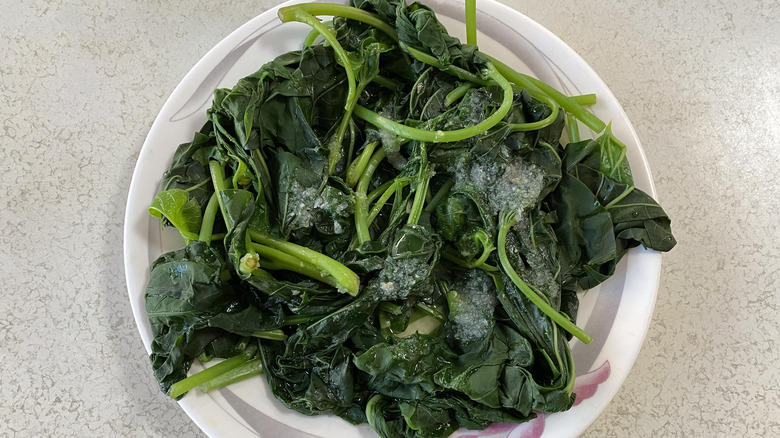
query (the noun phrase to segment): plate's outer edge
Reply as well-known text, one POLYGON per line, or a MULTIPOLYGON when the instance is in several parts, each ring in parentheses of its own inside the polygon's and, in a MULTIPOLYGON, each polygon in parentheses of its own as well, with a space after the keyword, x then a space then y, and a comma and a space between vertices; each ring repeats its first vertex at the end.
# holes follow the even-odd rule
MULTIPOLYGON (((258 31, 264 27, 277 25, 276 13, 279 8, 300 1, 291 1, 273 8, 253 19, 232 33, 206 54, 190 71, 176 88, 159 113, 142 148, 130 186, 125 220, 124 241, 125 269, 131 305, 145 348, 150 351, 151 335, 142 299, 153 251, 148 245, 150 238, 166 240, 159 230, 151 226, 145 209, 160 183, 157 175, 151 178, 143 171, 154 162, 170 162, 171 149, 154 149, 151 139, 173 145, 186 141, 200 126, 192 125, 184 138, 177 138, 168 131, 168 124, 184 120, 208 102, 192 101, 205 84, 220 80, 226 72, 213 68, 232 56, 240 57, 258 31)), ((546 419, 544 436, 576 436, 588 427, 614 396, 625 379, 638 354, 650 323, 660 277, 661 255, 653 251, 631 250, 620 264, 626 266, 625 278, 609 288, 602 288, 597 294, 615 306, 615 321, 591 327, 590 321, 586 328, 608 338, 598 352, 577 342, 573 344, 574 352, 588 351, 590 365, 584 370, 578 370, 578 375, 608 360, 612 370, 607 384, 603 385, 594 396, 565 413, 550 415, 546 419)), ((543 41, 545 46, 533 47, 550 63, 544 72, 532 71, 541 79, 570 93, 595 92, 601 101, 593 109, 596 114, 611 114, 611 119, 627 121, 613 126, 614 133, 625 141, 637 186, 652 196, 656 195, 647 161, 636 134, 625 113, 609 89, 585 61, 554 34, 517 11, 492 0, 480 0, 478 20, 480 34, 498 31, 486 26, 497 22, 523 36, 523 29, 531 29, 535 42, 543 41), (579 87, 575 90, 567 89, 570 80, 564 72, 585 72, 577 75, 579 87)), ((220 402, 208 397, 186 397, 179 404, 205 433, 213 437, 234 436, 258 436, 255 429, 237 416, 236 408, 241 401, 228 402, 231 412, 224 411, 225 399, 236 395, 229 391, 222 394, 220 402)), ((462 4, 445 0, 426 1, 436 10, 462 11, 462 4)))

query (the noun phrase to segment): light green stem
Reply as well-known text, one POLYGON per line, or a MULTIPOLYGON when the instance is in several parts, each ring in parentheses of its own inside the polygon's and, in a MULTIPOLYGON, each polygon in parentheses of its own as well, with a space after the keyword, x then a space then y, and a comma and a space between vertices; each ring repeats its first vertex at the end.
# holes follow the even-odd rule
POLYGON ((588 344, 592 341, 593 337, 577 326, 565 316, 555 309, 538 293, 531 288, 526 282, 521 279, 512 266, 509 261, 506 252, 506 239, 508 231, 517 219, 513 213, 507 214, 501 212, 498 237, 498 253, 501 266, 505 273, 520 291, 535 305, 546 315, 562 328, 586 344, 588 344))
POLYGON ((447 94, 445 98, 445 107, 449 107, 463 97, 468 90, 475 87, 476 84, 469 82, 465 82, 457 87, 447 94))
POLYGON ((371 240, 369 229, 367 192, 370 181, 376 169, 387 154, 384 147, 380 147, 379 150, 375 151, 368 163, 365 170, 358 182, 355 192, 355 217, 356 233, 359 245, 371 240))
POLYGON ((591 94, 574 95, 570 97, 573 101, 583 106, 591 106, 597 104, 597 98, 596 94, 590 93, 591 94))
POLYGON ((511 84, 489 63, 483 74, 497 83, 505 93, 501 105, 489 116, 482 121, 472 126, 450 131, 435 131, 416 128, 401 124, 384 117, 360 105, 356 105, 354 115, 364 120, 403 138, 435 143, 460 141, 484 133, 501 121, 511 108, 513 97, 513 90, 511 84))
POLYGON ((292 271, 316 280, 320 281, 337 288, 339 287, 338 282, 325 271, 310 263, 299 258, 268 246, 250 242, 249 249, 256 252, 265 259, 260 261, 260 266, 269 270, 285 270, 292 271))
POLYGON ((378 143, 379 142, 371 142, 366 145, 361 153, 350 165, 346 174, 346 183, 351 187, 355 186, 363 173, 378 143))
POLYGON ((564 95, 547 84, 533 77, 520 73, 498 60, 488 55, 483 53, 495 65, 496 69, 510 81, 514 83, 521 88, 525 88, 531 90, 536 89, 551 97, 556 102, 566 111, 573 114, 579 120, 584 124, 597 133, 602 132, 606 126, 604 122, 573 99, 564 95))
MULTIPOLYGON (((306 37, 302 43, 302 47, 308 47, 313 45, 320 34, 319 30, 313 28, 306 37)), ((333 21, 327 21, 323 22, 323 26, 325 26, 328 30, 333 28, 333 21)))
POLYGON ((205 393, 222 388, 237 382, 262 374, 262 362, 260 358, 256 358, 246 362, 227 372, 207 381, 200 386, 200 390, 205 393))
POLYGON ((358 275, 339 262, 323 254, 303 246, 264 234, 258 231, 249 229, 248 232, 252 240, 256 242, 295 256, 305 261, 317 266, 332 276, 338 284, 337 288, 341 292, 345 292, 355 297, 359 293, 360 281, 358 275))
POLYGON ((476 0, 465 0, 465 13, 466 35, 467 44, 473 45, 477 45, 477 37, 476 14, 476 0))
POLYGON ((249 360, 247 356, 240 354, 225 360, 202 371, 192 375, 175 383, 170 387, 169 396, 172 398, 177 398, 194 388, 204 383, 209 380, 241 365, 249 360))
POLYGON ((569 137, 569 142, 580 142, 579 128, 577 119, 571 114, 567 112, 567 121, 569 137))
MULTIPOLYGON (((409 182, 406 180, 401 180, 397 179, 392 181, 390 186, 386 189, 382 195, 373 206, 370 211, 368 217, 368 226, 370 226, 385 204, 393 194, 400 192, 409 182)), ((368 198, 370 199, 370 195, 368 198)))
POLYGON ((215 191, 210 198, 205 209, 198 238, 198 240, 210 244, 212 239, 213 228, 217 212, 219 211, 219 204, 217 198, 217 192, 215 191))

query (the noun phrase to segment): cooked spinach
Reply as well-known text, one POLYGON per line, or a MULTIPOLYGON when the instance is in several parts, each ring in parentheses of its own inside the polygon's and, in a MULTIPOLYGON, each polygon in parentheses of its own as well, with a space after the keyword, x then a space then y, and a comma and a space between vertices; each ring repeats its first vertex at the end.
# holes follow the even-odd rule
POLYGON ((177 227, 185 242, 184 248, 164 254, 152 265, 145 303, 154 335, 151 360, 160 389, 176 399, 198 386, 207 391, 263 372, 274 397, 303 414, 335 414, 354 424, 368 422, 381 437, 444 437, 461 427, 481 430, 493 422, 523 422, 540 412, 558 412, 572 407, 575 370, 569 343, 572 335, 587 343, 592 338, 576 325, 577 290, 590 288, 609 278, 627 250, 638 245, 666 252, 675 245, 667 215, 653 199, 634 186, 624 147, 607 126, 578 102, 480 52, 475 45, 473 3, 468 8, 469 45, 451 36, 426 5, 395 0, 353 0, 351 6, 314 3, 281 8, 280 19, 308 23, 313 29, 302 49, 279 56, 229 89, 217 89, 203 128, 179 148, 148 211, 165 225, 177 227), (567 118, 575 118, 602 134, 595 140, 579 140, 575 125, 570 131, 574 141, 565 146, 561 141, 567 118), (193 361, 227 359, 187 378, 193 361), (334 16, 331 27, 319 22, 318 15, 334 16))

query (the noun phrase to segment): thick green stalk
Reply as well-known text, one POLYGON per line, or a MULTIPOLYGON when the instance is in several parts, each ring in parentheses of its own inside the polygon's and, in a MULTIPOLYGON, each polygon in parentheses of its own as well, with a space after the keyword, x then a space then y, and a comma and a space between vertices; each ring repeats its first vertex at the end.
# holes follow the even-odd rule
POLYGON ((260 358, 255 358, 244 363, 226 372, 207 381, 200 385, 200 390, 205 393, 222 388, 237 382, 262 374, 262 362, 260 358))
POLYGON ((574 101, 580 105, 585 106, 591 106, 597 104, 597 98, 596 94, 590 93, 591 94, 574 95, 569 97, 574 101))
POLYGON ((578 123, 577 119, 571 114, 567 112, 567 121, 569 137, 569 142, 579 142, 580 140, 579 130, 578 123))
POLYGON ((201 222, 201 226, 198 238, 198 240, 210 244, 212 239, 213 228, 217 213, 219 210, 219 205, 217 197, 217 192, 215 191, 210 198, 204 211, 203 218, 201 222))
POLYGON ((335 279, 339 291, 355 296, 359 293, 360 281, 358 275, 339 262, 323 254, 306 247, 274 237, 264 234, 256 230, 247 230, 253 241, 281 251, 294 256, 314 265, 326 272, 335 279))
POLYGON ((467 44, 473 45, 477 45, 477 37, 476 14, 476 0, 465 0, 465 13, 466 35, 467 44))
POLYGON ((339 284, 332 276, 317 266, 285 252, 263 245, 252 242, 251 241, 248 248, 265 258, 260 261, 260 266, 266 269, 273 270, 286 270, 294 272, 325 283, 334 287, 338 288, 339 284))
POLYGON ((202 371, 192 375, 175 383, 170 387, 169 396, 172 398, 177 398, 194 388, 216 377, 241 365, 250 359, 245 354, 240 354, 225 360, 202 371))

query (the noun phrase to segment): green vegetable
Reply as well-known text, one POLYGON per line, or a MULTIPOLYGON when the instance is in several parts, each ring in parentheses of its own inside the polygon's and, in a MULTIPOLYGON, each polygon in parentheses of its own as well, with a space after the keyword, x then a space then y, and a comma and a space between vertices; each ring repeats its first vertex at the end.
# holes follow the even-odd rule
POLYGON ((283 54, 228 89, 217 89, 205 124, 190 142, 179 146, 149 211, 165 226, 175 226, 184 239, 184 248, 164 254, 153 263, 145 299, 153 335, 151 362, 161 390, 178 399, 197 387, 206 392, 262 373, 275 397, 286 406, 306 414, 335 414, 354 424, 367 423, 382 437, 445 437, 459 428, 482 429, 495 422, 524 422, 541 412, 560 412, 573 406, 574 365, 569 344, 572 335, 587 344, 592 338, 575 324, 578 307, 577 292, 607 280, 627 250, 638 245, 667 252, 675 245, 669 219, 658 204, 634 185, 624 146, 605 124, 584 107, 595 102, 593 95, 568 97, 478 51, 473 0, 467 3, 467 45, 450 36, 427 5, 385 0, 354 0, 350 6, 317 3, 286 6, 278 12, 283 22, 298 21, 313 27, 300 50, 283 54), (226 359, 190 377, 188 372, 195 359, 226 359), (578 122, 603 133, 595 140, 579 139, 578 122), (567 125, 572 142, 564 147, 560 139, 567 125), (326 25, 316 17, 333 16, 326 25))

